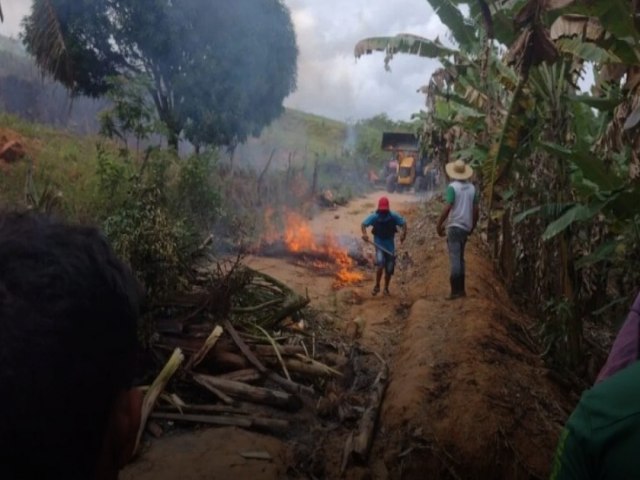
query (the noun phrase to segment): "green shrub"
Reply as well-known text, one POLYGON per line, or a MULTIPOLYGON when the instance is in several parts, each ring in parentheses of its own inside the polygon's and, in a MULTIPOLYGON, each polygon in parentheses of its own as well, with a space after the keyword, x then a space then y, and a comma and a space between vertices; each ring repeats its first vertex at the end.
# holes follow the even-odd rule
POLYGON ((117 253, 128 261, 138 278, 144 285, 150 298, 157 299, 179 288, 184 277, 184 268, 189 262, 189 258, 197 240, 184 218, 171 210, 167 193, 171 186, 168 173, 173 162, 171 153, 157 151, 149 156, 137 174, 129 176, 126 168, 120 168, 116 160, 104 158, 98 171, 99 181, 103 194, 113 193, 120 189, 125 189, 121 199, 112 197, 112 210, 103 223, 103 227, 117 253))
POLYGON ((176 192, 176 200, 174 204, 177 212, 182 212, 195 231, 201 231, 208 230, 221 214, 221 197, 215 186, 215 178, 217 156, 213 153, 194 155, 180 162, 176 192))

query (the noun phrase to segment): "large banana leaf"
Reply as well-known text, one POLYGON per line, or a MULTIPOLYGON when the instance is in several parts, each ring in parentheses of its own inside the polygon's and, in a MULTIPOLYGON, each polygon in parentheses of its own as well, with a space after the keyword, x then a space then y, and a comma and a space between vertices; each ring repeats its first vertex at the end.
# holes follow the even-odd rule
POLYGON ((521 76, 515 89, 507 114, 504 119, 500 134, 489 150, 489 154, 483 166, 483 174, 485 185, 485 196, 488 200, 489 209, 492 209, 495 185, 516 152, 518 148, 520 133, 524 123, 523 94, 523 90, 526 79, 521 76))
POLYGON ((453 37, 462 50, 471 51, 479 47, 477 31, 477 26, 467 21, 460 10, 452 0, 427 0, 444 25, 450 30, 453 37))
POLYGON ((544 218, 556 218, 564 212, 571 204, 563 203, 550 203, 542 205, 536 206, 519 213, 513 217, 513 222, 515 226, 531 216, 535 215, 544 218))
POLYGON ((572 149, 553 143, 540 141, 538 145, 552 155, 562 158, 571 163, 581 170, 583 177, 598 186, 601 191, 613 190, 621 188, 625 181, 606 168, 601 159, 589 151, 585 150, 580 151, 572 149))
POLYGON ((603 261, 610 261, 615 253, 620 241, 612 240, 601 245, 591 254, 583 257, 576 261, 575 266, 578 270, 579 269, 594 265, 603 261))
POLYGON ((594 43, 586 41, 584 41, 578 37, 574 37, 570 38, 560 38, 554 42, 560 52, 569 54, 583 60, 599 64, 604 63, 621 63, 622 59, 620 58, 611 51, 600 47, 594 43))
POLYGON ((597 18, 605 29, 619 39, 625 40, 631 43, 637 42, 639 35, 634 23, 634 13, 633 9, 635 2, 631 2, 627 0, 601 0, 597 1, 587 0, 579 0, 566 8, 565 12, 597 18))
POLYGON ((623 100, 623 96, 613 97, 596 97, 589 95, 570 95, 566 97, 573 101, 581 102, 587 105, 592 108, 602 111, 613 111, 623 100))
POLYGON ((604 29, 597 19, 581 15, 560 15, 552 24, 550 30, 550 36, 552 40, 556 40, 560 38, 565 38, 578 37, 584 40, 595 41, 601 38, 604 33, 604 29))
POLYGON ((617 198, 621 191, 613 192, 604 199, 599 199, 589 204, 576 204, 570 208, 560 217, 548 225, 542 236, 543 241, 548 241, 564 231, 576 222, 582 222, 591 219, 600 212, 608 204, 617 198))
POLYGON ((457 158, 463 159, 463 160, 474 168, 479 167, 484 163, 489 152, 480 145, 476 145, 457 151, 457 158))
POLYGON ((456 54, 458 51, 444 46, 438 39, 432 40, 422 37, 410 34, 399 34, 392 37, 373 37, 360 40, 356 45, 354 49, 354 54, 356 58, 375 52, 386 52, 385 65, 387 65, 395 53, 402 53, 416 55, 421 57, 434 58, 444 57, 456 54))

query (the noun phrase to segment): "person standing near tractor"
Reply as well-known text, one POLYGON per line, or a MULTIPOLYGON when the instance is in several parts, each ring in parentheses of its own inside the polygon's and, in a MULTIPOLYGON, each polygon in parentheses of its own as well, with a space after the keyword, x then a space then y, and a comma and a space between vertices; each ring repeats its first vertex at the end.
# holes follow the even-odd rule
POLYGON ((474 231, 479 215, 479 198, 476 188, 469 180, 473 174, 473 169, 462 160, 457 160, 446 164, 445 168, 447 175, 451 180, 445 192, 445 199, 446 205, 442 212, 437 225, 437 232, 441 237, 445 236, 444 222, 448 217, 447 240, 451 270, 450 276, 451 292, 447 299, 454 299, 466 296, 465 283, 465 269, 464 252, 468 236, 474 231))
POLYGON ((370 242, 367 230, 368 227, 372 227, 373 243, 376 248, 376 282, 371 295, 377 295, 380 291, 380 286, 383 270, 385 274, 383 295, 390 295, 389 288, 389 284, 395 268, 395 236, 400 226, 401 230, 400 243, 404 242, 407 232, 407 227, 405 219, 400 215, 390 210, 388 197, 381 197, 378 203, 378 207, 376 211, 365 218, 361 225, 362 235, 362 239, 366 242, 370 242))

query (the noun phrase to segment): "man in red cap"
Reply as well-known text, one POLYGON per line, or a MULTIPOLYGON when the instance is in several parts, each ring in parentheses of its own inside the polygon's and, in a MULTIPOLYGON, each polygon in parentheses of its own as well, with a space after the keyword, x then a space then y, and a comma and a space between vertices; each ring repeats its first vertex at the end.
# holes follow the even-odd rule
POLYGON ((399 226, 401 229, 401 234, 400 238, 401 244, 405 240, 407 232, 407 227, 405 219, 397 213, 390 210, 388 197, 381 197, 378 203, 378 207, 376 211, 368 216, 362 223, 361 227, 363 241, 370 242, 367 232, 367 227, 373 227, 372 231, 373 235, 373 242, 376 247, 376 263, 377 267, 376 276, 376 282, 372 292, 374 296, 378 294, 380 290, 380 283, 383 271, 385 272, 384 295, 389 295, 389 285, 391 277, 394 273, 395 261, 395 243, 394 239, 399 226))

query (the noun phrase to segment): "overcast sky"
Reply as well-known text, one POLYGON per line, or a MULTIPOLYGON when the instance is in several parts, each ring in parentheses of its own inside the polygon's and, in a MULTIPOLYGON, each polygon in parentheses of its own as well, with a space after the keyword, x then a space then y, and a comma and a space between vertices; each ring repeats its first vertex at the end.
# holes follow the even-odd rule
MULTIPOLYGON (((397 120, 408 120, 411 114, 422 109, 424 97, 415 91, 424 84, 438 64, 432 60, 400 55, 392 61, 391 72, 385 72, 382 53, 365 56, 356 61, 352 50, 359 39, 374 36, 385 36, 400 33, 412 33, 432 39, 446 36, 446 30, 425 0, 284 0, 290 9, 296 30, 299 49, 298 90, 284 101, 286 106, 336 119, 353 121, 383 113, 397 120)), ((31 0, 1 0, 6 23, 0 25, 0 32, 5 35, 18 36, 20 20, 29 11, 31 0)))

